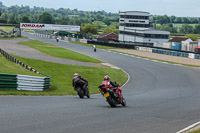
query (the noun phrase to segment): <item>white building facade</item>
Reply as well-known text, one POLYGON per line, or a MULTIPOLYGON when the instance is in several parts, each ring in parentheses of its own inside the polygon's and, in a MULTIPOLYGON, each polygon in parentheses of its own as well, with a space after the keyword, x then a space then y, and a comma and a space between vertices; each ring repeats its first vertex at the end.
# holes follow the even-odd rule
POLYGON ((127 11, 125 12, 120 12, 120 17, 119 24, 120 22, 119 30, 120 32, 119 37, 119 41, 126 42, 134 42, 150 44, 159 43, 163 43, 168 41, 168 39, 170 32, 166 31, 157 30, 153 29, 150 25, 149 16, 151 15, 147 12, 133 11, 127 11))

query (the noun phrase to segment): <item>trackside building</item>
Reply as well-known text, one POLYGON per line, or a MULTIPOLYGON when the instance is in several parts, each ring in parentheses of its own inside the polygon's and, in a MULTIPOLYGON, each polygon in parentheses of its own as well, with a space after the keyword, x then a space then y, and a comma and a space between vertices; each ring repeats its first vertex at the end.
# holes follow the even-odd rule
POLYGON ((150 14, 151 13, 146 12, 136 11, 126 11, 124 12, 120 12, 120 16, 119 23, 120 23, 119 30, 120 32, 119 37, 119 41, 126 42, 131 42, 149 44, 153 45, 155 43, 161 43, 168 42, 168 39, 170 32, 166 31, 157 30, 152 27, 151 26, 149 18, 150 14))

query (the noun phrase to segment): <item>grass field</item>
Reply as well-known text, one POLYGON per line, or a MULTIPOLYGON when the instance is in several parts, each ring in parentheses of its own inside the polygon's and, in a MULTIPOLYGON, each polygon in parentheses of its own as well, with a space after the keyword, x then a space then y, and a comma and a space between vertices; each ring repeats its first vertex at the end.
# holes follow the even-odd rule
POLYGON ((6 38, 0 38, 0 40, 10 40, 20 38, 28 38, 24 36, 20 37, 16 37, 6 38))
POLYGON ((9 32, 15 27, 11 26, 0 26, 0 30, 1 29, 6 32, 9 32))
POLYGON ((91 57, 85 55, 72 51, 50 44, 35 40, 31 40, 31 41, 24 42, 20 42, 19 44, 26 45, 42 52, 52 56, 65 59, 69 59, 78 61, 94 63, 102 63, 102 61, 100 61, 91 57))
MULTIPOLYGON (((103 79, 104 75, 110 75, 112 81, 116 81, 120 84, 124 83, 127 79, 127 76, 123 71, 114 69, 106 68, 100 68, 92 67, 80 66, 70 65, 60 64, 42 61, 40 60, 36 60, 19 57, 15 56, 17 58, 26 64, 32 67, 40 72, 45 74, 51 76, 51 87, 50 89, 43 92, 18 91, 16 90, 0 90, 0 95, 76 95, 76 93, 73 88, 72 86, 72 82, 73 74, 77 72, 82 76, 89 81, 89 89, 91 94, 99 93, 98 87, 103 79)), ((0 57, 0 64, 1 62, 0 68, 0 72, 5 73, 9 73, 35 75, 31 72, 23 72, 27 70, 22 70, 25 68, 16 67, 16 65, 12 63, 7 61, 1 56, 0 57), (4 64, 6 65, 1 65, 4 64)))
MULTIPOLYGON (((181 28, 180 27, 184 24, 181 24, 173 23, 173 27, 181 28)), ((196 24, 188 24, 194 27, 196 24)))
MULTIPOLYGON (((173 23, 173 27, 175 27, 179 28, 184 24, 173 23)), ((188 24, 194 27, 196 24, 188 24)), ((160 24, 155 24, 158 26, 160 26, 160 24)))

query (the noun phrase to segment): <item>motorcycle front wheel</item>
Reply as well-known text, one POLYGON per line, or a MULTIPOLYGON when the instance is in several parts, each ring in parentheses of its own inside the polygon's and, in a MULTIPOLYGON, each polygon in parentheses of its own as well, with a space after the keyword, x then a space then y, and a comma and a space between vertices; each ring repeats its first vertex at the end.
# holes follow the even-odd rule
POLYGON ((110 96, 107 98, 107 101, 111 107, 116 107, 117 105, 115 100, 110 96))
POLYGON ((126 106, 126 101, 123 97, 122 101, 121 105, 122 103, 122 106, 126 106))
POLYGON ((77 89, 79 97, 82 98, 84 98, 84 91, 80 88, 78 89, 77 89))

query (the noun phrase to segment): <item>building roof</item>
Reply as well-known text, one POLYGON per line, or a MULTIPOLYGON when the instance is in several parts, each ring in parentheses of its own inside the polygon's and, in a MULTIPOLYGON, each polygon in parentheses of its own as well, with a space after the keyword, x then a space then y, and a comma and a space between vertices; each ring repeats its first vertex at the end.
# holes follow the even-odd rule
POLYGON ((102 38, 111 34, 116 34, 114 35, 118 36, 116 33, 112 32, 108 32, 103 34, 102 34, 98 37, 101 38, 102 38))
POLYGON ((119 13, 124 13, 133 12, 142 13, 146 13, 151 14, 149 12, 139 11, 122 11, 119 13))
POLYGON ((169 42, 180 42, 185 41, 190 38, 177 37, 175 37, 171 39, 170 38, 169 42))

